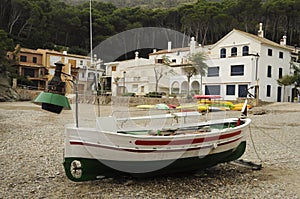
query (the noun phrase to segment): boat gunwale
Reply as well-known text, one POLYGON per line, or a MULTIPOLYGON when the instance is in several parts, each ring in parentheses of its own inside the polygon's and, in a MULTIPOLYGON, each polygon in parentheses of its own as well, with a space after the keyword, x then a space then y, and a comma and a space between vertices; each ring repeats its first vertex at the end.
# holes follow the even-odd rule
MULTIPOLYGON (((218 131, 212 132, 204 132, 194 133, 178 134, 163 136, 157 135, 143 134, 139 134, 121 133, 121 131, 126 131, 126 129, 116 132, 100 130, 96 128, 80 127, 78 128, 73 126, 69 126, 65 128, 65 131, 69 130, 68 129, 72 130, 87 131, 92 131, 111 135, 132 138, 138 138, 151 139, 155 138, 158 139, 158 138, 163 140, 165 139, 188 138, 192 138, 218 135, 227 131, 229 132, 241 130, 246 127, 251 123, 251 119, 249 118, 245 118, 241 120, 245 121, 242 125, 221 129, 216 130, 218 131)), ((193 123, 194 126, 208 126, 214 124, 213 122, 207 121, 208 122, 193 123)), ((223 121, 219 123, 216 124, 223 124, 227 122, 228 121, 238 120, 238 118, 227 118, 229 119, 217 120, 213 120, 216 121, 223 121)), ((183 126, 179 126, 178 128, 190 127, 191 125, 192 124, 187 124, 183 126)), ((150 128, 146 129, 148 130, 142 129, 137 129, 137 131, 144 131, 146 132, 150 130, 150 128)), ((128 130, 131 131, 136 131, 134 130, 128 130)), ((174 128, 173 125, 172 128, 174 128)))

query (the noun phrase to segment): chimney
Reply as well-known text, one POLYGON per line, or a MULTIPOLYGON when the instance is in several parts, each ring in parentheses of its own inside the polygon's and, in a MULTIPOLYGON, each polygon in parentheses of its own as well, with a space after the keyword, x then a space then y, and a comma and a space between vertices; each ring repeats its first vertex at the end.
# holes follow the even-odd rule
POLYGON ((63 51, 63 55, 67 55, 67 51, 63 51))
POLYGON ((258 36, 262 38, 264 37, 263 25, 264 24, 260 23, 259 24, 258 36))
POLYGON ((135 59, 138 59, 139 57, 139 52, 137 50, 135 53, 135 59))
POLYGON ((286 46, 284 45, 286 45, 286 41, 287 37, 285 34, 280 41, 280 45, 286 46))
POLYGON ((153 49, 153 53, 156 53, 158 51, 155 49, 153 49))
POLYGON ((168 41, 168 52, 171 52, 171 48, 172 42, 170 41, 168 41))
POLYGON ((195 53, 196 45, 195 37, 191 37, 190 46, 190 54, 194 54, 195 53))

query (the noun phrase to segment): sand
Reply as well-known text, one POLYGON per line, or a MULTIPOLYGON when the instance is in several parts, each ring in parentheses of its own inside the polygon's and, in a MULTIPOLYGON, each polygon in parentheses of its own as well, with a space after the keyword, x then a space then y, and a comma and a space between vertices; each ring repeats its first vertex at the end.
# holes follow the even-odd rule
MULTIPOLYGON (((250 127, 250 133, 247 139, 248 143, 247 149, 242 158, 264 165, 262 170, 253 170, 228 163, 219 165, 196 174, 182 174, 141 179, 123 176, 95 181, 76 183, 68 180, 63 170, 64 126, 69 123, 74 123, 75 115, 73 111, 64 111, 59 115, 43 111, 40 107, 29 102, 6 102, 0 104, 0 158, 0 198, 273 198, 300 198, 300 103, 276 103, 252 109, 249 115, 253 122, 250 127)), ((97 107, 91 106, 80 106, 80 112, 79 125, 84 126, 92 126, 98 111, 97 107)), ((120 107, 103 106, 100 110, 101 115, 108 115, 112 110, 116 112, 127 107, 120 107)), ((238 112, 228 112, 225 116, 238 115, 238 112)))

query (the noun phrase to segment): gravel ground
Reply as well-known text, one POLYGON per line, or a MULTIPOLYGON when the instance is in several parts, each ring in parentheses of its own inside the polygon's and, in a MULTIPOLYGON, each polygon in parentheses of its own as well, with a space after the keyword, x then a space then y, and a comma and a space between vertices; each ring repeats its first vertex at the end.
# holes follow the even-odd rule
MULTIPOLYGON (((0 186, 0 198, 185 198, 287 198, 300 198, 300 149, 300 104, 284 103, 276 103, 261 107, 254 108, 249 116, 253 121, 250 127, 250 133, 247 150, 242 158, 263 164, 263 169, 258 171, 253 170, 227 163, 219 165, 196 174, 182 174, 141 179, 137 179, 126 176, 121 176, 117 178, 110 178, 97 181, 75 183, 67 179, 63 170, 64 124, 73 123, 73 111, 65 111, 59 115, 46 112, 29 102, 14 102, 12 103, 0 103, 0 186)), ((93 122, 93 115, 87 113, 80 118, 80 123, 88 124, 93 122)))

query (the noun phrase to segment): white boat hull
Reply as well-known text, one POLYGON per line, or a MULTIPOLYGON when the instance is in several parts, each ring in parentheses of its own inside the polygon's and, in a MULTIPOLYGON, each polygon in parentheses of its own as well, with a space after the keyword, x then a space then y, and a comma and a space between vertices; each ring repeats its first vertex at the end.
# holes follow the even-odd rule
MULTIPOLYGON (((71 175, 71 170, 70 165, 79 162, 79 170, 83 168, 82 164, 91 161, 95 164, 99 164, 102 171, 98 171, 94 173, 92 178, 96 178, 100 176, 109 176, 115 172, 127 173, 135 175, 143 175, 159 172, 166 173, 165 168, 171 167, 180 162, 180 165, 184 165, 188 168, 205 168, 215 164, 237 158, 232 156, 234 152, 241 144, 245 145, 245 138, 246 132, 243 130, 251 123, 250 119, 245 119, 241 125, 228 128, 216 129, 212 129, 208 132, 194 133, 192 134, 188 133, 164 136, 142 135, 127 134, 123 132, 117 132, 102 131, 98 129, 66 127, 65 153, 65 168, 69 178, 75 181, 90 180, 90 178, 85 178, 84 173, 80 175, 71 175), (210 161, 210 157, 216 157, 210 161), (185 162, 192 165, 187 166, 185 162), (201 162, 202 165, 196 165, 201 162)), ((223 124, 229 124, 238 119, 227 119, 213 122, 223 124)), ((212 122, 195 124, 193 126, 208 126, 213 124, 212 122)), ((174 169, 175 172, 186 169, 174 169)), ((188 129, 182 132, 188 131, 188 129)))

